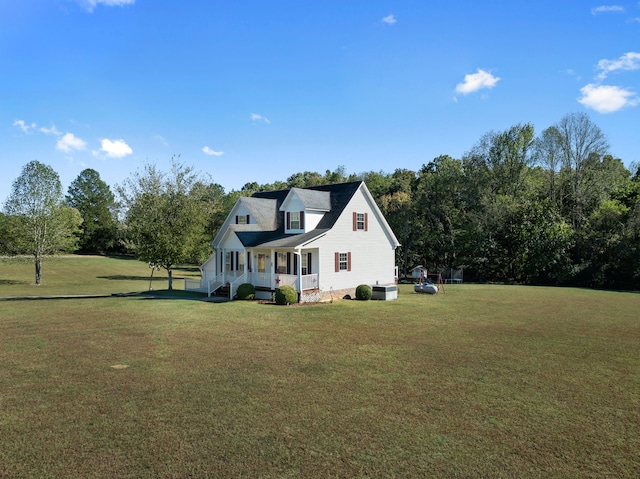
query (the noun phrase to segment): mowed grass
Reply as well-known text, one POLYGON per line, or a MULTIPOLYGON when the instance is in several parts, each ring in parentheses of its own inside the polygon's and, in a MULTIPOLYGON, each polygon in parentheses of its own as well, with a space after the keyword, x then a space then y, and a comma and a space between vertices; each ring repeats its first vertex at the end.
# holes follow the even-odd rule
MULTIPOLYGON (((398 302, 337 301, 332 304, 286 307, 247 302, 218 303, 134 297, 0 302, 0 477, 295 477, 628 478, 640 476, 640 300, 639 294, 568 289, 466 284, 447 286, 444 295, 417 295, 403 285, 398 302)), ((4 296, 10 285, 0 285, 0 296, 4 296)))
MULTIPOLYGON (((50 296, 63 295, 109 294, 148 291, 150 286, 154 289, 167 289, 167 270, 152 271, 147 264, 131 258, 119 257, 84 256, 67 256, 63 257, 44 257, 42 269, 42 285, 35 285, 35 269, 33 257, 9 258, 0 258, 0 297, 50 296)), ((184 278, 199 278, 200 274, 197 266, 177 268, 174 272, 174 289, 184 289, 184 278)))

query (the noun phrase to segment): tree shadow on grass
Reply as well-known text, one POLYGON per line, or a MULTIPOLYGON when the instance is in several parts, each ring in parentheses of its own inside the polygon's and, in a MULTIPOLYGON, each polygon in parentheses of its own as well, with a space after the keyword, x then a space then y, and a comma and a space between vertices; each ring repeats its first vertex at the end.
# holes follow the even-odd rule
POLYGON ((29 282, 20 280, 2 279, 0 279, 0 286, 7 285, 23 285, 30 284, 29 282))
MULTIPOLYGON (((150 276, 143 276, 121 275, 109 275, 107 276, 97 276, 96 279, 104 279, 116 281, 145 281, 150 282, 150 276)), ((154 282, 166 282, 169 278, 160 276, 158 277, 153 277, 152 280, 154 282)), ((173 278, 174 282, 177 281, 181 281, 186 278, 183 276, 178 276, 174 275, 173 278)))
MULTIPOLYGON (((120 275, 111 275, 107 276, 97 276, 97 279, 104 279, 116 281, 149 281, 151 277, 147 276, 142 276, 120 275)), ((166 281, 166 278, 158 277, 160 278, 153 278, 153 281, 166 281)))

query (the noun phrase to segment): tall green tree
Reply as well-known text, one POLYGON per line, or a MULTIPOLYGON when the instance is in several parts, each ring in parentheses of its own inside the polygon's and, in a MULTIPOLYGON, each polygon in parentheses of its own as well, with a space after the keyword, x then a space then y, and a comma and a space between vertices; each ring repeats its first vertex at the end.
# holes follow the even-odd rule
POLYGON ((100 177, 99 173, 92 169, 84 169, 69 187, 65 202, 79 211, 83 219, 80 236, 79 247, 82 252, 107 252, 115 247, 117 239, 116 205, 114 195, 109 187, 100 177))
POLYGON ((541 135, 535 140, 534 151, 534 155, 536 162, 546 168, 549 180, 548 194, 553 204, 558 204, 562 208, 563 193, 559 188, 563 183, 556 181, 563 163, 562 158, 561 136, 559 131, 555 126, 551 126, 543 131, 541 135))
POLYGON ((67 206, 63 203, 62 188, 58 174, 49 166, 33 160, 24 166, 19 177, 13 183, 11 193, 4 206, 6 215, 11 217, 16 242, 15 249, 18 253, 33 255, 35 264, 35 284, 40 285, 42 281, 42 261, 45 256, 62 251, 74 251, 77 246, 77 235, 82 219, 78 211, 74 208, 67 206))
POLYGON ((520 265, 516 253, 518 246, 518 212, 520 203, 529 196, 532 185, 530 179, 533 160, 534 128, 529 124, 517 124, 502 132, 491 132, 484 135, 481 139, 462 159, 464 176, 462 190, 466 212, 462 236, 465 247, 465 262, 473 268, 480 277, 504 280, 513 280, 519 275, 520 265))
POLYGON ((127 236, 131 248, 139 259, 167 270, 168 274, 168 289, 173 289, 173 281, 172 268, 198 255, 203 243, 203 232, 210 228, 209 222, 211 218, 210 211, 203 207, 203 200, 207 189, 202 187, 201 178, 193 169, 173 160, 170 173, 161 172, 155 165, 147 164, 142 171, 137 171, 117 189, 126 210, 125 219, 127 236))
POLYGON ((566 115, 555 125, 561 152, 563 169, 568 176, 573 205, 571 214, 574 230, 579 231, 588 215, 585 210, 588 200, 588 191, 587 186, 590 158, 604 156, 607 152, 609 147, 607 139, 602 131, 585 113, 580 112, 566 115))
POLYGON ((461 162, 446 155, 441 155, 422 167, 418 172, 414 197, 413 218, 417 228, 414 234, 414 243, 421 251, 420 262, 432 269, 447 267, 458 266, 458 258, 461 246, 460 241, 460 228, 464 221, 464 211, 461 203, 463 171, 461 162))
POLYGON ((416 172, 406 169, 397 169, 390 175, 387 192, 376 200, 400 243, 400 247, 396 248, 396 261, 404 277, 408 276, 408 270, 417 264, 417 250, 414 245, 416 238, 420 236, 415 232, 414 219, 414 199, 416 183, 416 172))

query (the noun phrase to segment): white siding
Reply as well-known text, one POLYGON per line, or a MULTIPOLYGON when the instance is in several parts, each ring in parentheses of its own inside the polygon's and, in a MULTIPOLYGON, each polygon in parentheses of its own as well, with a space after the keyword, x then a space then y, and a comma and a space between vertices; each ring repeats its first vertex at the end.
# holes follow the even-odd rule
POLYGON ((284 211, 302 211, 304 210, 304 206, 300 199, 299 199, 297 195, 293 194, 289 195, 289 200, 286 205, 286 210, 284 211))
POLYGON ((202 278, 204 282, 214 278, 216 275, 216 266, 217 256, 215 252, 207 259, 207 261, 202 264, 200 268, 202 272, 202 278))
POLYGON ((312 212, 307 211, 305 214, 305 232, 313 231, 325 214, 321 212, 311 211, 312 212))
POLYGON ((236 217, 244 216, 246 218, 247 214, 248 215, 250 216, 250 223, 255 223, 255 220, 251 218, 250 213, 248 209, 244 204, 240 203, 230 218, 230 224, 236 224, 236 217))
MULTIPOLYGON (((287 214, 293 212, 298 212, 304 211, 304 206, 300 199, 294 194, 289 195, 289 200, 286 205, 286 210, 285 208, 284 213, 285 233, 301 233, 305 230, 301 229, 287 229, 287 214)), ((306 227, 306 214, 304 219, 305 223, 305 229, 306 227)))
POLYGON ((244 246, 243 245, 235 233, 229 230, 223 239, 220 245, 219 244, 219 249, 234 250, 243 250, 244 246))
POLYGON ((313 245, 320 247, 320 278, 321 290, 326 291, 332 288, 336 290, 352 288, 360 284, 392 284, 395 280, 395 254, 394 245, 380 222, 376 212, 377 208, 374 209, 360 189, 354 196, 330 232, 313 245), (345 271, 335 272, 335 252, 344 253, 351 253, 351 271, 345 271), (353 231, 353 212, 368 213, 368 231, 353 231))

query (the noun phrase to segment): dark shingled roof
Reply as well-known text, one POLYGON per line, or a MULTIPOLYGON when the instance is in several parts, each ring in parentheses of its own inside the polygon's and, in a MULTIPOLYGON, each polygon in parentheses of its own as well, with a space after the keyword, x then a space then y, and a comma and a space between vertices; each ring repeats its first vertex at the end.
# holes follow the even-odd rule
POLYGON ((290 190, 295 193, 301 201, 306 209, 320 211, 330 211, 331 207, 330 192, 326 191, 321 191, 309 189, 293 188, 290 190))
MULTIPOLYGON (((268 191, 255 193, 252 198, 268 199, 275 200, 275 211, 277 215, 277 229, 269 231, 236 231, 236 234, 245 247, 263 246, 268 247, 294 247, 302 245, 324 234, 331 229, 344 210, 346 206, 363 183, 359 181, 355 182, 316 186, 303 189, 297 189, 297 193, 301 191, 320 191, 329 193, 330 201, 330 210, 324 214, 316 229, 303 234, 284 234, 284 212, 279 211, 280 207, 291 190, 268 191)), ((306 195, 305 198, 320 198, 316 195, 306 195)), ((315 206, 327 207, 322 203, 314 202, 315 206)))
POLYGON ((263 229, 267 228, 271 229, 276 228, 278 224, 277 211, 277 201, 271 199, 248 197, 241 197, 240 201, 249 211, 257 225, 260 225, 263 229))

